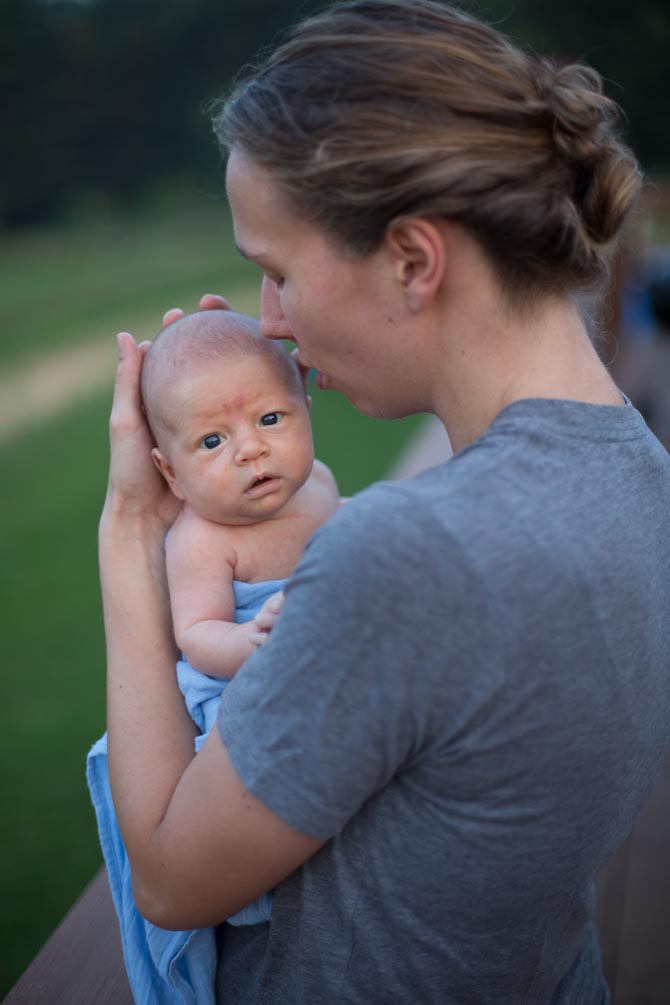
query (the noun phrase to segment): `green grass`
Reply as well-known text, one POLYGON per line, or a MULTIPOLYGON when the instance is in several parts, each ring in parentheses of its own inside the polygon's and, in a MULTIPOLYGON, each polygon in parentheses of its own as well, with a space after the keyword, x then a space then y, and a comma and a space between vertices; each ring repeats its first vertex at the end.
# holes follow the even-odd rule
POLYGON ((160 312, 173 305, 194 308, 201 293, 218 292, 227 295, 229 289, 260 284, 258 269, 239 257, 233 245, 232 230, 223 192, 187 195, 178 187, 165 190, 140 209, 95 214, 56 229, 28 232, 12 239, 0 234, 0 297, 5 321, 0 339, 0 359, 4 364, 32 353, 108 333, 105 325, 128 327, 132 332, 149 314, 154 328, 160 325, 160 312))
MULTIPOLYGON (((104 646, 98 588, 96 552, 97 520, 105 491, 110 390, 73 404, 69 411, 29 427, 0 448, 3 491, 0 500, 1 608, 3 612, 3 728, 0 734, 0 803, 3 808, 2 855, 0 859, 0 998, 5 994, 96 870, 101 858, 84 776, 85 753, 104 728, 104 646)), ((25 324, 20 341, 6 327, 6 356, 27 359, 45 347, 85 339, 93 328, 109 334, 141 318, 156 317, 182 295, 184 307, 194 306, 199 293, 208 289, 230 293, 234 301, 246 300, 257 273, 239 265, 226 248, 227 228, 209 222, 213 233, 202 232, 206 225, 197 202, 191 214, 185 204, 176 212, 174 234, 166 210, 146 209, 137 214, 133 231, 139 250, 119 238, 124 224, 106 219, 23 238, 2 248, 3 260, 23 284, 21 295, 13 291, 13 307, 25 324)), ((420 420, 389 423, 364 418, 338 394, 312 389, 316 452, 333 469, 346 496, 380 478, 420 420)))
POLYGON ((104 441, 107 402, 93 401, 46 428, 21 436, 0 450, 0 463, 6 479, 3 493, 0 555, 3 571, 0 600, 5 619, 3 675, 4 726, 1 736, 0 800, 3 807, 3 853, 0 865, 0 995, 30 959, 95 869, 100 857, 96 846, 94 821, 84 783, 83 766, 88 745, 104 727, 104 656, 100 607, 96 594, 96 525, 104 491, 107 454, 104 441))

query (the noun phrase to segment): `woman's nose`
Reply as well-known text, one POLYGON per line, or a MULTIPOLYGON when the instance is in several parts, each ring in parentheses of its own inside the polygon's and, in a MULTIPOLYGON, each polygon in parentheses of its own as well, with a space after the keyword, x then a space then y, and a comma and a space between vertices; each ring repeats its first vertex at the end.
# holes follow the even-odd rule
POLYGON ((265 276, 262 281, 261 294, 261 316, 260 321, 262 334, 266 337, 272 339, 292 339, 292 333, 282 311, 277 284, 265 276))

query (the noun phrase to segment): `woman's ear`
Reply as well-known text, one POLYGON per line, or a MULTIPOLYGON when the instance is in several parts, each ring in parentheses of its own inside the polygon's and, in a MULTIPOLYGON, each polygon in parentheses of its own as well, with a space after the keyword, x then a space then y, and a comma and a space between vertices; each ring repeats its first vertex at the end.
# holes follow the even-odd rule
POLYGON ((179 500, 184 501, 184 496, 179 488, 175 472, 173 468, 158 448, 154 447, 151 452, 151 456, 154 463, 158 470, 165 479, 173 493, 179 500))
POLYGON ((443 235, 439 225, 430 219, 422 217, 401 217, 391 222, 386 232, 385 243, 393 259, 397 278, 405 293, 408 309, 413 313, 417 313, 430 304, 436 295, 441 285, 446 265, 446 253, 443 235))

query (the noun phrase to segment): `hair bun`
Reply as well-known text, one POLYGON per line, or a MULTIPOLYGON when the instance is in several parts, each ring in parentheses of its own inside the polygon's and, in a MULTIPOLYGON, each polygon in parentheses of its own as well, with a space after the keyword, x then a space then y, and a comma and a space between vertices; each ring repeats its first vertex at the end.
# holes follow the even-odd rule
POLYGON ((617 236, 637 194, 640 180, 634 157, 618 136, 618 108, 604 93, 598 72, 580 64, 563 65, 520 51, 494 28, 436 0, 347 0, 306 21, 227 102, 215 128, 226 147, 237 145, 272 171, 297 214, 324 229, 354 253, 365 256, 378 248, 392 219, 409 213, 457 220, 481 242, 511 298, 523 303, 540 294, 574 292, 604 281, 617 236))
POLYGON ((614 102, 603 94, 601 77, 594 69, 576 63, 558 68, 545 59, 542 65, 543 72, 541 88, 550 118, 553 139, 557 152, 568 162, 580 167, 589 167, 596 163, 607 149, 610 132, 618 117, 618 109, 614 102))
POLYGON ((606 245, 616 236, 637 195, 640 179, 636 161, 617 136, 620 113, 618 106, 604 94, 601 76, 591 67, 575 64, 558 67, 548 59, 540 62, 540 88, 548 115, 553 144, 558 156, 575 171, 572 201, 577 210, 583 229, 582 244, 606 245))

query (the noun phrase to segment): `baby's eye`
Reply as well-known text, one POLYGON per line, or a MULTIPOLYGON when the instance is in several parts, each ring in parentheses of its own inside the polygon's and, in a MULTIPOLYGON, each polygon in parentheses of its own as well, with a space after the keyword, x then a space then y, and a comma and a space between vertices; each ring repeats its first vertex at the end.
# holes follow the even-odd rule
POLYGON ((280 421, 281 413, 275 412, 264 415, 261 419, 261 425, 265 426, 269 426, 276 425, 280 421))
POLYGON ((209 450, 214 449, 222 443, 222 437, 218 434, 208 434, 201 442, 201 446, 209 450))

